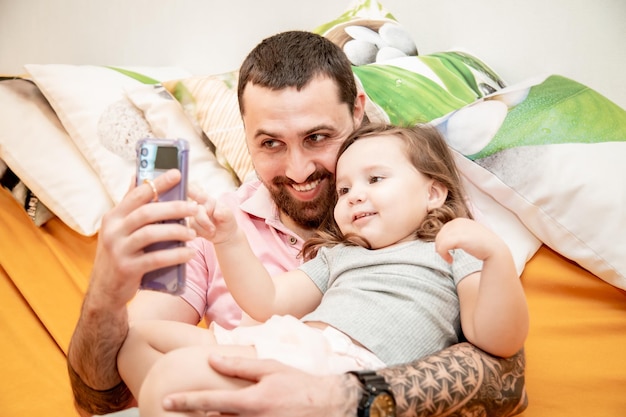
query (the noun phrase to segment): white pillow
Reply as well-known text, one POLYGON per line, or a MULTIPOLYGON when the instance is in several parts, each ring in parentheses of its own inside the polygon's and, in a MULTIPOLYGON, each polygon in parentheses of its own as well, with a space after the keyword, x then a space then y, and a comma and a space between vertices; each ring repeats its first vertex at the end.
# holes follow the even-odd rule
MULTIPOLYGON (((542 243, 537 237, 530 232, 514 213, 503 206, 469 180, 465 175, 461 174, 464 188, 470 202, 470 206, 475 219, 480 223, 488 227, 500 236, 505 242, 511 251, 516 267, 517 272, 521 275, 527 262, 537 251, 541 247, 542 243)), ((465 157, 453 151, 453 155, 458 164, 465 157)))
POLYGON ((100 178, 105 188, 115 203, 119 202, 128 189, 134 170, 133 153, 128 150, 134 148, 134 143, 138 138, 149 134, 149 127, 139 112, 134 112, 125 95, 125 89, 148 83, 156 83, 161 80, 190 76, 187 71, 177 68, 161 68, 117 69, 108 67, 85 65, 31 65, 24 66, 27 72, 48 100, 74 143, 100 178))
POLYGON ((137 87, 129 88, 126 93, 128 98, 137 108, 141 110, 149 123, 153 132, 157 137, 170 138, 185 138, 189 143, 189 184, 199 187, 212 196, 217 197, 224 192, 236 190, 237 183, 234 176, 218 162, 214 153, 208 148, 212 144, 207 140, 203 140, 203 131, 189 119, 178 101, 171 97, 162 85, 143 85, 137 87))
POLYGON ((198 125, 215 148, 216 156, 222 165, 227 166, 239 182, 243 182, 252 175, 254 170, 245 139, 245 133, 239 109, 236 90, 237 86, 238 71, 207 76, 198 76, 164 83, 164 87, 180 102, 188 118, 198 125))
POLYGON ((450 114, 436 122, 454 148, 467 157, 458 158, 459 169, 473 185, 513 212, 535 236, 550 247, 612 285, 626 290, 626 140, 626 111, 590 88, 561 76, 541 77, 513 86, 450 114))
POLYGON ((102 215, 112 207, 112 202, 97 175, 67 134, 51 107, 35 85, 29 81, 20 79, 0 81, 0 157, 36 196, 55 214, 72 229, 83 235, 94 235, 99 228, 102 215))

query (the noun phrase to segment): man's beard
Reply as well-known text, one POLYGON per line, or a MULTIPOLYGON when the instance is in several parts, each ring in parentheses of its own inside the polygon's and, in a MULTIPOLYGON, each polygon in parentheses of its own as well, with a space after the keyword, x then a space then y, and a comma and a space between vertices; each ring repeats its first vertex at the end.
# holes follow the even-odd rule
MULTIPOLYGON (((287 188, 294 182, 285 177, 274 177, 271 182, 272 187, 267 187, 274 201, 277 205, 280 211, 287 215, 300 226, 309 229, 318 229, 329 212, 333 210, 335 191, 332 186, 327 186, 313 201, 300 201, 293 197, 287 188)), ((329 183, 332 184, 330 172, 323 170, 314 172, 307 180, 306 182, 314 181, 318 179, 329 179, 329 183)))

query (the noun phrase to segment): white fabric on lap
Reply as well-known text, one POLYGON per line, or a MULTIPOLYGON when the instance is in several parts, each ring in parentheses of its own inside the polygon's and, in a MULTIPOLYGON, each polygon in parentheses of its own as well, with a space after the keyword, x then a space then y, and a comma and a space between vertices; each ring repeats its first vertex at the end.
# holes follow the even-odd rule
POLYGON ((232 330, 228 330, 216 324, 211 326, 219 345, 239 345, 254 346, 260 359, 274 359, 307 372, 315 374, 326 374, 343 373, 351 370, 383 368, 385 364, 368 350, 353 343, 351 339, 341 332, 331 327, 322 330, 309 326, 292 316, 273 316, 267 322, 253 326, 243 326, 232 330))

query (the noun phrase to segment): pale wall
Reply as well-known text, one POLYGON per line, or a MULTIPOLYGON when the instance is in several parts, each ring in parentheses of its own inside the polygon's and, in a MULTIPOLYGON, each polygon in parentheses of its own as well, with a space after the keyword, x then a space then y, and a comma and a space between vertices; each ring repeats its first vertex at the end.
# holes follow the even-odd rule
MULTIPOLYGON (((130 65, 169 65, 182 66, 198 74, 222 72, 235 69, 251 47, 265 36, 287 29, 311 29, 341 13, 350 2, 340 0, 69 0, 0 0, 0 73, 20 73, 25 63, 52 63, 130 65)), ((626 63, 626 0, 620 0, 426 0, 383 0, 383 4, 411 31, 421 54, 455 48, 468 50, 487 62, 511 84, 541 73, 555 73, 567 76, 593 87, 626 109, 626 85, 624 78, 626 63)))

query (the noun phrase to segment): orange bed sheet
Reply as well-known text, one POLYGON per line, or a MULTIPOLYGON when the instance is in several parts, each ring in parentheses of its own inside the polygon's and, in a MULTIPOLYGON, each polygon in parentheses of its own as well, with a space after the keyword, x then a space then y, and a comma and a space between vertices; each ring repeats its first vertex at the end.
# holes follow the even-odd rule
POLYGON ((65 355, 73 329, 79 314, 82 297, 85 291, 96 245, 96 238, 78 235, 57 219, 52 219, 43 227, 37 228, 23 210, 5 189, 0 189, 0 370, 2 377, 0 383, 0 415, 10 417, 41 415, 70 417, 77 415, 73 407, 70 387, 65 366, 65 355))
MULTIPOLYGON (((0 366, 2 376, 0 387, 1 415, 5 417, 41 416, 54 417, 76 417, 65 366, 65 355, 87 283, 97 238, 79 236, 55 218, 41 228, 35 227, 19 206, 5 190, 0 190, 0 366)), ((566 417, 577 416, 616 417, 626 413, 626 357, 623 353, 626 342, 626 293, 611 286, 547 248, 543 246, 528 264, 522 278, 531 311, 531 329, 526 347, 527 359, 527 386, 529 405, 522 417, 566 417)))

